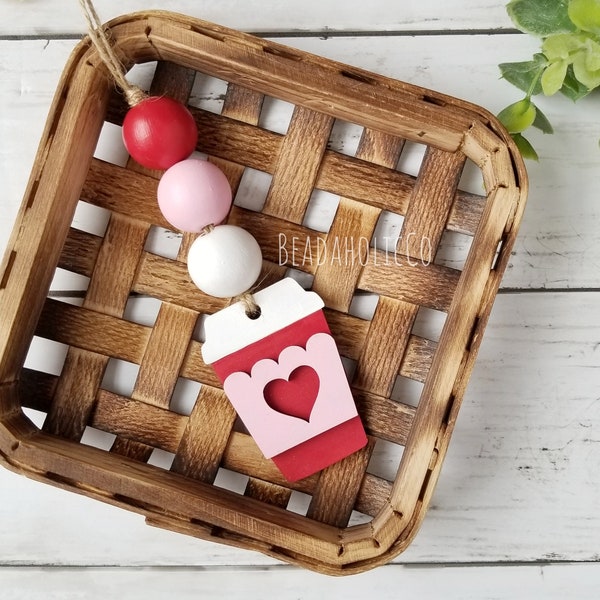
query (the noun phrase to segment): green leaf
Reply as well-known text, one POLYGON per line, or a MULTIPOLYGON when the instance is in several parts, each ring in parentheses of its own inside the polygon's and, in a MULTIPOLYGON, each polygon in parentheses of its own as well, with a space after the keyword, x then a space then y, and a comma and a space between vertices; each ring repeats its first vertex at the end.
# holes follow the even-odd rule
POLYGON ((600 69, 600 44, 592 39, 587 39, 585 46, 585 56, 586 68, 593 71, 600 69))
POLYGON ((541 77, 541 83, 543 91, 546 96, 551 96, 560 90, 562 86, 567 73, 568 63, 566 60, 559 60, 554 62, 547 67, 541 77))
POLYGON ((575 58, 573 62, 573 71, 576 79, 589 89, 592 90, 600 85, 600 69, 594 70, 590 70, 587 65, 585 53, 579 53, 575 58))
POLYGON ((553 128, 549 121, 543 112, 538 108, 540 107, 535 106, 536 110, 536 116, 532 126, 540 130, 545 134, 553 134, 554 132, 553 128))
POLYGON ((540 37, 545 37, 557 33, 573 32, 577 29, 568 16, 568 0, 512 0, 507 6, 507 12, 517 27, 522 31, 540 37))
POLYGON ((552 35, 545 39, 542 45, 542 49, 543 53, 549 61, 562 60, 568 59, 573 52, 585 47, 588 37, 584 34, 558 34, 552 35))
POLYGON ((516 144, 521 154, 525 159, 529 159, 538 161, 539 157, 537 153, 529 141, 519 133, 511 135, 516 144))
POLYGON ((521 62, 503 63, 499 65, 502 77, 512 84, 526 93, 529 93, 532 86, 536 82, 530 94, 536 95, 542 92, 541 84, 539 80, 542 72, 546 67, 548 63, 544 55, 540 53, 534 55, 533 60, 521 62))
POLYGON ((568 98, 575 102, 589 94, 591 90, 577 80, 574 74, 572 66, 567 69, 567 74, 560 92, 568 98))
POLYGON ((600 33, 600 2, 597 0, 570 0, 568 8, 568 15, 573 23, 580 29, 584 31, 588 31, 596 34, 600 33))
POLYGON ((519 133, 527 129, 534 123, 536 115, 536 109, 532 102, 527 97, 506 107, 498 114, 498 118, 510 133, 519 133))

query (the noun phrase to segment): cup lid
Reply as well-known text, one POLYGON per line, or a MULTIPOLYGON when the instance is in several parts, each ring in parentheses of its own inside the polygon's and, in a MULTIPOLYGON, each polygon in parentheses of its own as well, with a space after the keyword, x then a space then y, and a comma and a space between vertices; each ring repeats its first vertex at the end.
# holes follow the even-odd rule
POLYGON ((287 277, 255 294, 254 299, 261 309, 261 315, 253 320, 246 315, 243 304, 238 302, 207 317, 205 321, 205 341, 202 347, 202 355, 205 363, 210 364, 259 340, 280 330, 289 325, 322 309, 324 304, 321 298, 314 292, 304 290, 294 279, 287 277))

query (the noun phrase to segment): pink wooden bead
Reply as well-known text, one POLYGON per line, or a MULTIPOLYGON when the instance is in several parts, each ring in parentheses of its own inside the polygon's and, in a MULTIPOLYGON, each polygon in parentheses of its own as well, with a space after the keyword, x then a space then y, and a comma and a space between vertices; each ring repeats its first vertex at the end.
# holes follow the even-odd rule
POLYGON ((198 131, 194 118, 184 105, 168 97, 150 97, 132 107, 126 114, 123 125, 123 140, 128 151, 135 161, 147 168, 163 170, 188 157, 195 149, 198 137, 198 131))
POLYGON ((181 231, 199 233, 208 225, 221 223, 228 214, 232 201, 232 193, 228 180, 222 171, 216 166, 208 161, 195 159, 188 159, 175 164, 165 172, 160 180, 157 193, 159 207, 167 221, 181 231))

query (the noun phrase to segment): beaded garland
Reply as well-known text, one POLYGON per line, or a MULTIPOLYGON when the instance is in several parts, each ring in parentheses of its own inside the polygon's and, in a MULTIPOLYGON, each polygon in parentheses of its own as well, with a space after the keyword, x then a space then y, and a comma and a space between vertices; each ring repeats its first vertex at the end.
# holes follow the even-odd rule
MULTIPOLYGON (((165 96, 148 96, 144 91, 127 80, 124 68, 109 40, 109 35, 103 27, 91 0, 79 0, 88 24, 88 33, 102 60, 124 95, 130 107, 124 119, 122 133, 125 147, 134 160, 146 168, 165 171, 160 180, 157 193, 159 207, 166 220, 180 231, 201 234, 192 245, 188 258, 188 270, 193 281, 203 292, 221 298, 238 296, 247 292, 257 280, 262 266, 262 256, 259 245, 249 233, 240 227, 219 225, 228 215, 232 202, 232 192, 225 174, 215 164, 190 158, 197 145, 198 132, 194 117, 183 104, 165 96)), ((261 313, 249 294, 245 294, 246 313, 251 317, 261 313)))
POLYGON ((192 280, 201 291, 220 298, 235 297, 247 291, 258 279, 262 265, 262 253, 254 237, 240 226, 219 224, 226 218, 232 203, 232 191, 224 173, 213 163, 188 157, 195 147, 198 134, 193 117, 186 107, 174 100, 162 97, 151 97, 134 106, 126 115, 123 130, 123 140, 130 155, 143 166, 155 169, 159 164, 166 169, 159 182, 157 193, 158 205, 165 219, 179 231, 202 234, 193 242, 188 255, 188 270, 192 280), (164 100, 169 100, 165 110, 164 100))

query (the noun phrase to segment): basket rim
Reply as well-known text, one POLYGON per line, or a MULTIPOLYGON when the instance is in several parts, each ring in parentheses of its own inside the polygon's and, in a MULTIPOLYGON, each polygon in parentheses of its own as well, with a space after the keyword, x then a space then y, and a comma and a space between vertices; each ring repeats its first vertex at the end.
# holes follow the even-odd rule
MULTIPOLYGON (((59 83, 14 233, 0 270, 0 307, 10 315, 9 324, 0 326, 0 462, 21 474, 142 513, 151 523, 214 541, 214 529, 220 529, 219 541, 251 549, 321 572, 338 575, 359 572, 383 564, 403 551, 415 536, 437 481, 466 382, 523 214, 527 189, 525 166, 511 138, 494 116, 481 107, 435 92, 300 51, 224 27, 166 11, 145 11, 119 16, 108 23, 118 47, 131 63, 165 59, 218 76, 228 75, 227 80, 252 86, 265 94, 276 88, 285 100, 341 118, 356 115, 357 97, 376 96, 382 104, 358 123, 397 136, 400 124, 389 117, 399 110, 402 123, 410 123, 403 137, 450 152, 460 152, 475 162, 482 171, 488 195, 482 225, 476 236, 491 243, 498 232, 486 229, 490 221, 501 221, 503 252, 492 271, 487 273, 470 254, 473 277, 461 276, 463 294, 456 292, 449 314, 458 314, 466 297, 477 304, 476 318, 464 335, 468 351, 453 380, 443 377, 442 353, 438 353, 437 367, 455 399, 446 406, 436 408, 442 412, 439 428, 427 431, 433 448, 422 483, 410 491, 412 510, 403 510, 395 500, 406 483, 395 481, 389 502, 372 523, 342 529, 312 521, 277 509, 223 490, 216 491, 208 484, 187 480, 183 486, 180 476, 120 457, 118 470, 106 457, 104 452, 39 432, 21 417, 18 386, 28 343, 33 336, 50 283, 50 271, 40 278, 35 264, 43 254, 55 268, 68 228, 56 226, 52 242, 48 229, 54 226, 52 216, 62 203, 47 174, 54 165, 49 162, 51 150, 74 133, 64 125, 65 115, 74 110, 80 120, 99 113, 88 129, 100 131, 111 88, 98 67, 101 61, 85 37, 75 48, 59 83), (333 80, 332 87, 341 94, 342 111, 331 106, 329 97, 315 101, 316 92, 307 81, 299 81, 290 89, 281 89, 285 61, 293 61, 298 69, 317 69, 333 80), (244 49, 244 56, 236 58, 239 70, 231 72, 232 57, 215 54, 212 49, 234 44, 244 49), (23 238, 36 233, 33 216, 39 213, 49 217, 38 226, 43 234, 35 245, 23 250, 23 238), (155 503, 161 486, 172 490, 176 505, 155 503), (96 476, 123 492, 115 494, 92 484, 96 476), (251 68, 258 55, 269 67, 258 73, 251 68), (84 92, 90 100, 76 109, 76 98, 84 92), (14 341, 17 331, 27 343, 14 341), (449 132, 448 139, 439 136, 444 128, 449 132), (118 482, 128 473, 127 485, 118 482)), ((77 181, 83 184, 91 159, 90 155, 76 164, 77 181)), ((417 428, 413 425, 407 446, 417 443, 417 428)), ((425 426, 430 414, 422 410, 416 420, 425 426)), ((71 194, 69 210, 73 210, 79 194, 71 194)))

